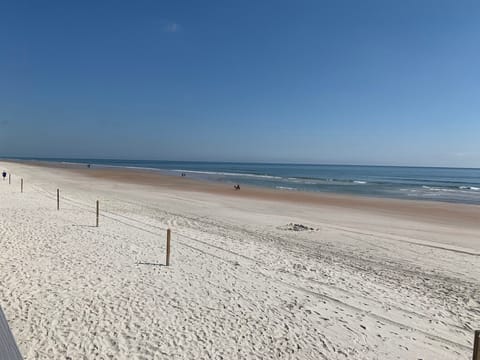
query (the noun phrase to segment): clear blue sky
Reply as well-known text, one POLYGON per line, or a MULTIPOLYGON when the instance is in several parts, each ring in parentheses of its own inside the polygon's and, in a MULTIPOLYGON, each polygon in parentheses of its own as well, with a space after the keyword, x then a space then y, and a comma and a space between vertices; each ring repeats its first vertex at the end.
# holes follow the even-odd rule
POLYGON ((451 166, 480 167, 480 1, 449 0, 251 1, 38 1, 6 0, 0 2, 0 156, 79 157, 184 160, 255 161, 451 166))

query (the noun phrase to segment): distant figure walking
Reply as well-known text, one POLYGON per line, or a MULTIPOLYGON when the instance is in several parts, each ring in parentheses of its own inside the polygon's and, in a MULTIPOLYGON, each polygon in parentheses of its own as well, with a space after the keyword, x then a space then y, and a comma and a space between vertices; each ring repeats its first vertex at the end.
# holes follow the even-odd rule
POLYGON ((3 180, 5 180, 7 175, 8 174, 4 171, 3 170, 2 177, 3 175, 3 180))
POLYGON ((91 168, 91 165, 89 164, 88 163, 87 168, 91 168))
POLYGON ((237 184, 235 185, 234 186, 235 191, 236 190, 240 190, 240 186, 241 185, 237 184))

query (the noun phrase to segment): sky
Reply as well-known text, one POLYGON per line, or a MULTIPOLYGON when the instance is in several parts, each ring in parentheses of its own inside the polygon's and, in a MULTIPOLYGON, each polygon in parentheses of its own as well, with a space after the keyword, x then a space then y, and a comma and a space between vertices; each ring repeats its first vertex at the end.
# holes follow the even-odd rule
POLYGON ((476 0, 428 0, 196 1, 85 1, 47 1, 0 0, 0 156, 271 162, 480 167, 480 2, 476 0))

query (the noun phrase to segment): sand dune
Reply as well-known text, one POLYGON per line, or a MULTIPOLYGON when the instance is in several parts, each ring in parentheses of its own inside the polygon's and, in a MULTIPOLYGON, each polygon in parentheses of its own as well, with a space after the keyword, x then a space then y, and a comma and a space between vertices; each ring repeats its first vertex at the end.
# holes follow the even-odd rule
POLYGON ((480 235, 479 207, 475 206, 321 196, 312 200, 306 194, 292 199, 282 193, 247 189, 236 193, 225 187, 151 174, 135 173, 130 176, 106 170, 92 171, 3 163, 13 175, 11 184, 0 180, 0 301, 25 359, 461 359, 471 357, 473 330, 480 325, 480 235), (164 267, 165 229, 172 228, 172 266, 164 267), (98 198, 101 205, 100 227, 95 228, 95 202, 98 198), (303 224, 314 230, 291 231, 289 223, 303 224), (61 211, 56 211, 55 190, 61 188, 61 211), (24 194, 19 191, 19 177, 25 178, 24 194))

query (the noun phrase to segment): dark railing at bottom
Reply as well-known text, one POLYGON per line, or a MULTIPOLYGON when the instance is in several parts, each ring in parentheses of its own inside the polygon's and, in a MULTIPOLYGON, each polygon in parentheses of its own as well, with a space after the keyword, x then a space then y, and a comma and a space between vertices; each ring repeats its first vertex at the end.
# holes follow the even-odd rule
POLYGON ((0 359, 5 360, 22 360, 22 356, 18 348, 12 333, 8 325, 7 321, 3 312, 0 307, 0 359))
POLYGON ((473 356, 472 360, 480 360, 480 330, 476 330, 474 334, 474 339, 473 356))

